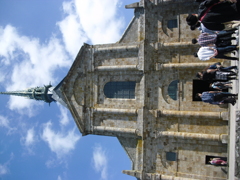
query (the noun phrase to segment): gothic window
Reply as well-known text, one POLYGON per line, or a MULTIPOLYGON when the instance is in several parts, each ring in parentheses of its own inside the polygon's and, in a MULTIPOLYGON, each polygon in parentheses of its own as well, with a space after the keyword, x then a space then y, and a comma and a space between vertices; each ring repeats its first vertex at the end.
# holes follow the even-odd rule
POLYGON ((167 27, 170 29, 179 27, 178 26, 178 24, 177 19, 172 19, 167 21, 167 27))
POLYGON ((113 82, 108 82, 104 87, 104 93, 107 98, 114 98, 131 99, 135 99, 135 90, 136 82, 134 81, 114 81, 116 82, 111 81, 113 82))
POLYGON ((177 154, 174 152, 166 152, 166 160, 169 161, 176 161, 177 159, 177 154))
POLYGON ((168 94, 173 100, 177 100, 178 98, 177 94, 178 96, 178 88, 179 80, 175 80, 171 82, 168 87, 168 94))

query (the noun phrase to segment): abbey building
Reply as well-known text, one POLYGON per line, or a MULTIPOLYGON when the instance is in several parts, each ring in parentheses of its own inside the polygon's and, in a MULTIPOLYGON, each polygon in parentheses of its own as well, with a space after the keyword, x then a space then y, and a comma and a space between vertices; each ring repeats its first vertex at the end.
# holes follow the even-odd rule
POLYGON ((202 179, 215 180, 226 179, 226 175, 220 168, 208 164, 209 157, 227 157, 228 137, 228 108, 211 105, 194 99, 195 93, 205 89, 205 85, 195 79, 196 72, 213 63, 215 60, 203 62, 194 57, 193 54, 199 47, 191 44, 191 39, 198 36, 199 31, 191 31, 185 21, 187 13, 195 13, 199 4, 191 0, 143 0, 125 7, 135 9, 134 17, 120 40, 113 44, 90 45, 84 44, 81 48, 68 74, 58 89, 72 114, 79 129, 83 135, 93 134, 117 137, 132 162, 132 170, 123 170, 124 173, 143 180, 178 179, 185 180, 202 179))
POLYGON ((226 179, 227 175, 218 167, 210 165, 208 161, 210 157, 227 157, 228 145, 228 126, 229 112, 228 108, 204 103, 195 99, 195 94, 208 88, 205 84, 195 79, 196 72, 217 61, 214 60, 208 61, 200 61, 192 55, 198 50, 198 45, 192 45, 191 40, 199 35, 199 31, 191 31, 185 21, 186 17, 189 13, 196 13, 199 4, 192 0, 141 0, 136 3, 128 5, 125 8, 134 8, 134 16, 128 27, 119 41, 113 44, 88 45, 84 44, 81 48, 72 66, 67 75, 55 90, 56 96, 64 102, 70 111, 82 135, 94 134, 117 137, 132 162, 132 169, 123 171, 123 173, 135 177, 140 180, 191 180, 198 179, 219 180, 226 179))
POLYGON ((218 167, 207 164, 210 157, 227 157, 228 129, 228 108, 211 105, 194 99, 195 93, 199 90, 205 86, 196 84, 201 83, 194 79, 196 72, 213 63, 214 61, 201 62, 192 55, 199 47, 191 44, 191 39, 198 36, 199 31, 191 31, 185 21, 187 14, 197 12, 198 3, 191 0, 174 0, 170 1, 154 0, 143 0, 125 7, 135 9, 134 17, 120 40, 113 44, 90 45, 84 44, 81 48, 68 74, 58 89, 72 114, 79 129, 83 135, 93 134, 117 137, 122 146, 125 150, 132 162, 132 170, 123 170, 124 173, 143 180, 178 179, 184 180, 203 179, 226 179, 226 174, 218 167))

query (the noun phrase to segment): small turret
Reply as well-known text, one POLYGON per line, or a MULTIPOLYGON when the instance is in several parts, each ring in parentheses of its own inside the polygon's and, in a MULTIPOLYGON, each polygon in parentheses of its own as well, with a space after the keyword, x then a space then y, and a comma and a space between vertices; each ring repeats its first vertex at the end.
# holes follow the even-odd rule
POLYGON ((16 91, 0 92, 0 94, 12 95, 16 96, 20 96, 25 97, 29 99, 40 100, 47 102, 45 103, 50 103, 54 101, 55 101, 52 97, 53 94, 52 91, 55 88, 51 86, 53 85, 46 85, 48 86, 41 87, 31 88, 24 90, 16 91))

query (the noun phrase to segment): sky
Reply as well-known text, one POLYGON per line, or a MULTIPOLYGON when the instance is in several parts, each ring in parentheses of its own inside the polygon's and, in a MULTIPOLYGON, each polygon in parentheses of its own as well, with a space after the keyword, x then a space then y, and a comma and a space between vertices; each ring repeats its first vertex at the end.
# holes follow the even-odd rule
MULTIPOLYGON (((83 43, 94 44, 114 43, 119 40, 133 16, 133 9, 124 9, 125 5, 138 1, 136 0, 47 0, 0 0, 0 91, 7 91, 22 90, 27 88, 51 84, 56 86, 66 75, 83 43)), ((131 162, 121 145, 115 137, 110 137, 89 135, 82 137, 69 111, 64 107, 57 103, 48 104, 43 102, 31 100, 19 97, 11 97, 4 95, 0 95, 0 180, 25 180, 29 179, 40 180, 131 180, 136 178, 121 173, 122 170, 131 170, 131 162)))

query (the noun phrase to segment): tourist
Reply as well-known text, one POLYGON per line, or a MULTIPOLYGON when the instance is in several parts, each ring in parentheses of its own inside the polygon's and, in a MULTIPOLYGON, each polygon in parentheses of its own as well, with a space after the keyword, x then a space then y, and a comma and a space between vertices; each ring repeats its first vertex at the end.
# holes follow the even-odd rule
POLYGON ((218 82, 214 82, 209 85, 209 87, 215 89, 220 90, 229 89, 230 88, 231 90, 232 86, 231 83, 233 83, 228 81, 226 82, 222 82, 216 81, 218 82))
POLYGON ((193 55, 203 61, 210 60, 212 58, 217 58, 231 60, 238 60, 238 58, 237 57, 233 57, 227 56, 224 54, 231 52, 235 50, 238 50, 239 47, 235 45, 228 46, 224 47, 216 47, 212 45, 213 46, 208 46, 199 48, 198 52, 193 55))
POLYGON ((236 32, 233 30, 229 31, 227 31, 222 33, 216 34, 218 33, 213 34, 205 33, 201 33, 198 38, 199 39, 192 39, 192 43, 194 44, 198 43, 201 46, 205 46, 214 45, 214 44, 218 47, 224 47, 232 45, 231 40, 235 40, 237 38, 231 36, 231 35, 236 32))
POLYGON ((195 26, 201 22, 207 29, 216 31, 220 31, 224 30, 225 26, 223 23, 228 22, 234 20, 240 20, 240 1, 234 0, 207 0, 202 2, 201 2, 200 6, 199 4, 198 14, 189 14, 186 19, 187 22, 190 27, 191 25, 191 29, 196 28, 195 26))
POLYGON ((212 104, 217 105, 225 104, 230 103, 235 106, 236 100, 234 97, 238 96, 238 94, 234 94, 226 92, 216 91, 207 91, 202 93, 197 93, 196 97, 200 97, 203 102, 212 104))
POLYGON ((212 70, 211 69, 227 72, 233 72, 230 70, 234 70, 232 69, 236 70, 239 68, 236 66, 223 67, 221 63, 220 62, 216 62, 218 63, 215 63, 212 65, 206 67, 203 71, 207 71, 208 69, 212 70))
POLYGON ((219 158, 210 158, 209 164, 210 163, 213 165, 227 165, 227 161, 222 160, 219 158))
POLYGON ((209 69, 207 71, 199 72, 196 74, 196 77, 202 80, 207 81, 211 81, 209 82, 216 81, 220 81, 218 80, 224 81, 235 80, 237 75, 235 72, 231 71, 226 72, 217 70, 209 69))

